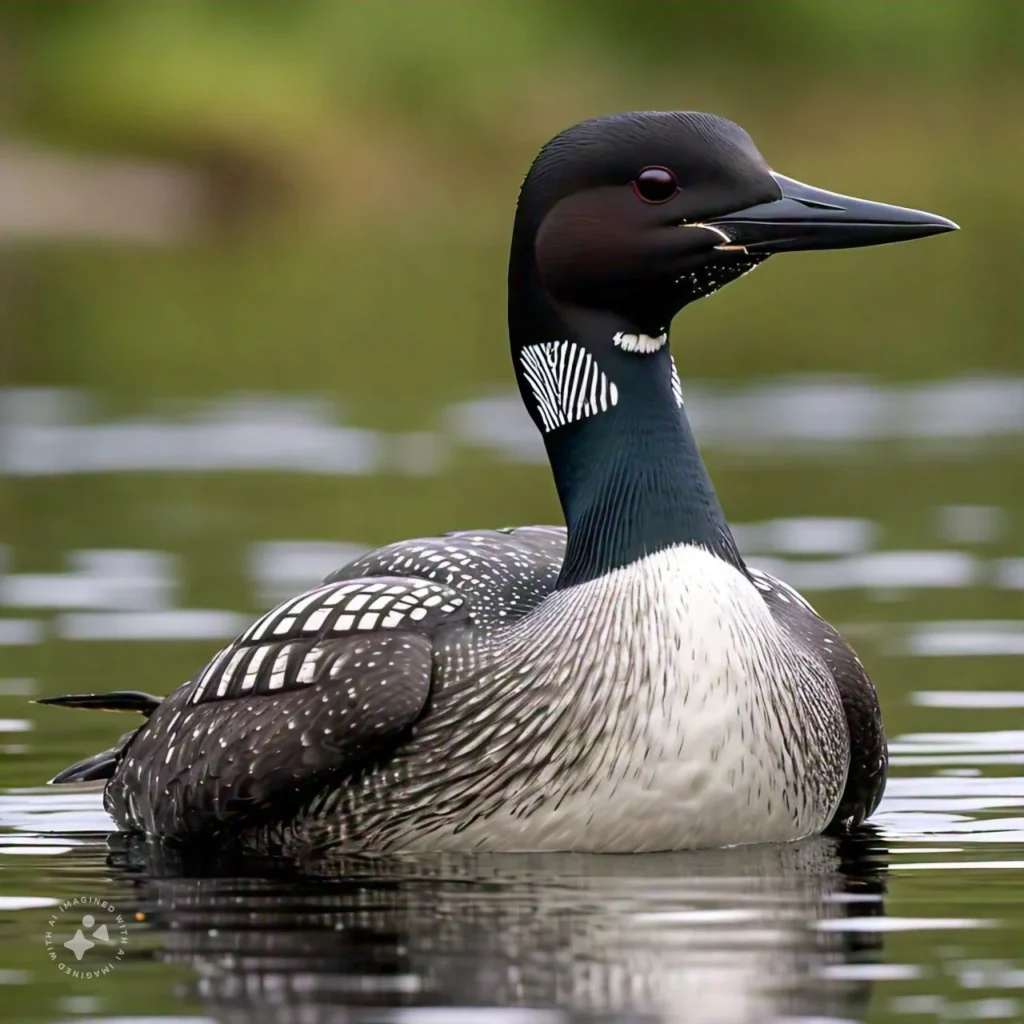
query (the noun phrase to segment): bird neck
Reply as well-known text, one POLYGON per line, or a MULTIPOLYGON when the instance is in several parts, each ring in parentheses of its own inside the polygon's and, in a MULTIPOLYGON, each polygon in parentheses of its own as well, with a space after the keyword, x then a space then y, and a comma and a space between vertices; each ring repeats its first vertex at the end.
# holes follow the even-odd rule
POLYGON ((633 376, 617 372, 618 403, 606 412, 546 433, 547 450, 568 530, 567 550, 558 585, 563 588, 590 580, 675 545, 700 545, 739 567, 742 563, 684 410, 673 393, 671 357, 667 347, 652 355, 632 357, 643 364, 633 376))
POLYGON ((686 416, 667 340, 653 352, 628 351, 613 341, 616 332, 657 339, 662 325, 631 323, 616 315, 564 307, 535 291, 526 302, 516 302, 510 292, 510 335, 517 379, 525 403, 542 432, 568 531, 566 554, 557 587, 564 588, 586 582, 677 544, 699 545, 741 569, 745 569, 686 416))

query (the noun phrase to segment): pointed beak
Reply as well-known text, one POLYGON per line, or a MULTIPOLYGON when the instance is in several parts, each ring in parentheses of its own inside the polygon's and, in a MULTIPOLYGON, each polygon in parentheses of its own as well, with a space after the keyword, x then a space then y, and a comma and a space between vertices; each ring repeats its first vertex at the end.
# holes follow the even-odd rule
POLYGON ((741 249, 753 253, 768 254, 789 251, 849 248, 909 240, 958 229, 958 225, 943 217, 922 211, 859 199, 819 189, 780 175, 775 174, 782 194, 779 199, 705 221, 703 225, 729 238, 718 249, 741 249))

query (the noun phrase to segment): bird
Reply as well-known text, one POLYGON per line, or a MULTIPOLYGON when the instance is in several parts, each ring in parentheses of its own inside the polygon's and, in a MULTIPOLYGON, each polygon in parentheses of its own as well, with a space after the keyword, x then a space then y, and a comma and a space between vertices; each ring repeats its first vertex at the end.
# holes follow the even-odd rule
POLYGON ((888 754, 877 694, 853 648, 791 586, 746 564, 731 532, 688 421, 668 333, 675 314, 782 252, 848 248, 914 239, 958 228, 944 217, 819 189, 773 171, 742 127, 712 113, 659 111, 618 114, 576 123, 543 146, 522 182, 513 222, 508 269, 508 333, 515 377, 523 403, 542 437, 566 525, 467 530, 390 544, 353 559, 314 588, 269 610, 166 699, 134 691, 49 698, 41 703, 140 712, 144 721, 108 750, 73 765, 50 781, 105 780, 104 804, 119 828, 178 844, 203 843, 289 857, 319 850, 362 852, 556 851, 638 853, 788 841, 852 829, 874 812, 885 786, 888 754))

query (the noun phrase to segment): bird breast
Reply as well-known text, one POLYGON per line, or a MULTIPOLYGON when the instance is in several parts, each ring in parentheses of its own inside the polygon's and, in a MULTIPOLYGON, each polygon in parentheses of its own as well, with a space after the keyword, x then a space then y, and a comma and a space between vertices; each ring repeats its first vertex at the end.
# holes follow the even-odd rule
POLYGON ((497 849, 569 849, 615 852, 698 847, 798 838, 823 828, 840 796, 849 758, 845 721, 835 683, 822 665, 815 662, 779 628, 756 588, 743 573, 699 547, 679 546, 649 556, 597 579, 550 595, 535 612, 512 628, 495 661, 506 666, 501 701, 490 703, 487 727, 493 741, 481 743, 481 726, 464 732, 477 757, 504 745, 493 771, 512 775, 501 800, 459 831, 455 845, 497 849))

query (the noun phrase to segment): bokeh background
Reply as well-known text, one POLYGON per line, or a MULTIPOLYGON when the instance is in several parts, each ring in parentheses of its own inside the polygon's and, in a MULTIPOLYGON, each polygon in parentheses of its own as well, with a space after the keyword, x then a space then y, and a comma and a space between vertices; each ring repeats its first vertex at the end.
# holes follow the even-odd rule
MULTIPOLYGON (((753 562, 778 569, 857 642, 877 681, 893 737, 938 728, 937 710, 918 696, 946 687, 1010 692, 1019 685, 1024 589, 1024 386, 1023 191, 1024 3, 1014 0, 774 0, 721 3, 500 0, 75 2, 0 3, 0 685, 2 784, 35 785, 118 734, 108 718, 26 706, 36 694, 128 687, 166 693, 189 675, 256 610, 311 583, 362 547, 449 529, 560 520, 542 448, 515 395, 503 321, 506 250, 518 186, 537 148, 558 130, 583 118, 634 108, 706 109, 740 122, 780 172, 837 191, 932 210, 957 220, 960 233, 898 247, 779 257, 740 284, 683 312, 672 335, 692 417, 728 515, 753 562)), ((973 727, 1001 729, 1006 711, 976 708, 973 727)), ((14 963, 30 957, 15 930, 6 944, 14 963)), ((924 898, 911 879, 895 898, 924 898)))

